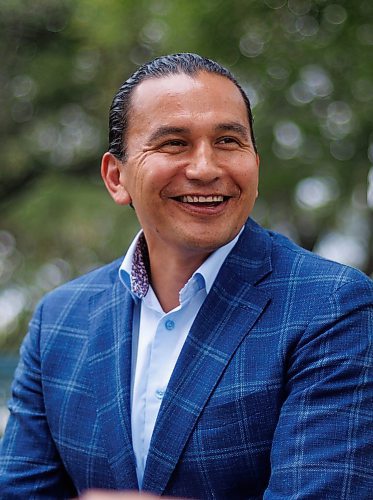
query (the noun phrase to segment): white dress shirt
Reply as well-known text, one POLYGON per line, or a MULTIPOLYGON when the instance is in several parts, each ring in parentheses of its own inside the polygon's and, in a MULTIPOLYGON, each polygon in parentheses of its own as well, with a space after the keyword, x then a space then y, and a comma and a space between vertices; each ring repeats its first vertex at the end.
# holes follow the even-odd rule
POLYGON ((180 353, 193 322, 202 304, 210 290, 223 262, 236 243, 240 234, 233 240, 210 255, 206 260, 195 272, 179 293, 180 304, 168 313, 164 313, 143 269, 139 274, 140 287, 136 284, 137 277, 134 262, 138 256, 141 239, 144 246, 144 240, 141 230, 132 243, 123 261, 119 271, 120 279, 135 299, 132 343, 131 420, 133 448, 136 458, 136 467, 139 486, 141 489, 147 456, 154 427, 164 394, 180 353), (139 292, 144 285, 144 274, 146 283, 144 288, 139 292))

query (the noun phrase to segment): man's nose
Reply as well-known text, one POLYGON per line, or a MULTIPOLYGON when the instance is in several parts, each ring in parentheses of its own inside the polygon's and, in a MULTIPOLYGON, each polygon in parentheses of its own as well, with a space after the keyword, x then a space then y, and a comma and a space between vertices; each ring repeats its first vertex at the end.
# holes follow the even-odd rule
POLYGON ((205 182, 210 182, 220 177, 221 173, 221 170, 218 164, 216 156, 211 145, 203 142, 194 149, 189 162, 185 170, 186 177, 191 180, 199 180, 205 182))

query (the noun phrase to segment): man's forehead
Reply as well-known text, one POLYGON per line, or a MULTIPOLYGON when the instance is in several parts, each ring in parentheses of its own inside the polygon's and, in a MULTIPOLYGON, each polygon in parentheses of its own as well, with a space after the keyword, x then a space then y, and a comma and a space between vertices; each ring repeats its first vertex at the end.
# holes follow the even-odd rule
POLYGON ((220 132, 233 132, 237 134, 245 141, 251 141, 251 127, 247 107, 240 91, 231 80, 223 76, 207 72, 200 72, 191 76, 182 73, 174 74, 159 78, 150 78, 145 80, 136 88, 131 100, 128 117, 128 124, 126 134, 126 145, 129 150, 133 142, 146 144, 150 147, 157 141, 167 137, 172 129, 173 133, 178 129, 183 129, 185 134, 192 136, 210 135, 220 132))
POLYGON ((165 125, 182 126, 183 118, 188 116, 198 120, 204 120, 213 114, 216 123, 221 122, 241 121, 244 125, 249 126, 246 104, 240 91, 231 80, 218 74, 201 71, 193 75, 188 75, 184 73, 180 73, 154 78, 147 78, 136 87, 133 93, 129 110, 129 128, 145 126, 152 128, 161 124, 165 125))
POLYGON ((223 87, 227 93, 238 96, 244 104, 243 98, 238 88, 230 79, 223 75, 206 71, 199 71, 193 74, 188 74, 183 72, 173 73, 159 77, 152 76, 148 77, 138 84, 134 90, 131 101, 134 103, 139 99, 147 98, 152 98, 155 93, 163 93, 170 98, 176 94, 185 94, 190 93, 202 86, 206 87, 210 87, 212 91, 218 87, 223 87))

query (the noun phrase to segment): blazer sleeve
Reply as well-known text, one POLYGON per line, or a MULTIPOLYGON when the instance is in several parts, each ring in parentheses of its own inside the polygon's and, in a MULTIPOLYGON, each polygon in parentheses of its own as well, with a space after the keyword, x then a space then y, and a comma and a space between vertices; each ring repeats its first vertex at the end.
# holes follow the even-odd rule
POLYGON ((269 484, 264 496, 266 500, 283 498, 312 499, 320 498, 341 499, 370 499, 373 489, 372 369, 373 297, 373 286, 370 280, 361 279, 344 285, 323 302, 306 331, 293 350, 288 364, 286 386, 286 396, 275 433, 271 454, 271 475, 269 484))
POLYGON ((25 498, 49 499, 56 498, 70 498, 76 495, 76 491, 64 467, 49 430, 44 404, 42 386, 40 351, 40 331, 42 311, 42 305, 36 311, 30 324, 30 328, 21 348, 21 358, 15 374, 12 390, 12 397, 9 404, 10 416, 0 448, 0 496, 2 500, 25 498))

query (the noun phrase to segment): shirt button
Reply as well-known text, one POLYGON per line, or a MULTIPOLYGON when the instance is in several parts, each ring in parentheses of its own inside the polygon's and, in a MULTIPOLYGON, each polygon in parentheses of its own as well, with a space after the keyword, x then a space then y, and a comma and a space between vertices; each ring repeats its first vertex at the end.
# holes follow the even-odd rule
POLYGON ((174 321, 170 320, 168 320, 165 322, 165 326, 167 330, 173 330, 175 326, 175 325, 174 321))
POLYGON ((160 399, 162 399, 164 395, 164 391, 159 389, 155 392, 157 398, 160 399))

